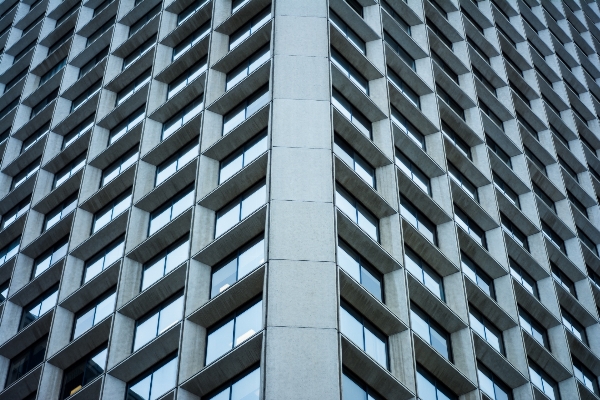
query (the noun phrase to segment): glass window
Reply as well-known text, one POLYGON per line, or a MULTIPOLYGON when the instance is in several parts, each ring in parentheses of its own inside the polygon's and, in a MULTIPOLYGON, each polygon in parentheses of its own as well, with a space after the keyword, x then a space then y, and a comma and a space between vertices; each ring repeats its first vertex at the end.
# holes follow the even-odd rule
MULTIPOLYGON (((464 110, 456 100, 438 84, 436 84, 436 90, 438 97, 446 103, 461 119, 466 120, 464 110)), ((480 107, 481 109, 481 104, 480 107)))
POLYGON ((81 5, 81 1, 78 1, 68 10, 59 17, 56 21, 55 28, 62 24, 65 21, 72 15, 76 13, 79 9, 81 5))
POLYGON ((7 245, 0 249, 0 265, 4 264, 4 263, 12 258, 12 257, 18 253, 20 245, 20 241, 21 237, 20 236, 7 245))
POLYGON ((189 35, 173 48, 172 57, 172 61, 177 60, 184 53, 198 43, 210 33, 211 21, 209 20, 189 35))
POLYGON ((139 156, 138 146, 136 145, 117 160, 107 167, 102 171, 102 176, 101 180, 100 187, 102 187, 113 180, 137 161, 139 156))
POLYGON ((253 240, 236 251, 225 261, 214 267, 211 276, 211 298, 216 296, 244 277, 264 263, 265 259, 264 246, 264 238, 261 237, 253 240))
POLYGON ((94 16, 98 15, 101 12, 109 6, 114 0, 104 0, 104 1, 94 8, 93 15, 94 16))
POLYGON ((229 40, 229 50, 231 51, 247 38, 254 33, 260 28, 270 21, 271 17, 271 5, 269 5, 255 16, 247 23, 237 30, 230 35, 229 40))
POLYGON ((511 258, 509 258, 510 270, 511 275, 529 292, 535 297, 539 299, 539 295, 537 286, 537 282, 514 260, 511 258))
POLYGON ((338 51, 331 47, 331 62, 351 81, 356 84, 359 89, 368 95, 369 93, 369 81, 344 57, 338 51))
POLYGON ((4 118, 5 117, 14 110, 16 109, 20 102, 20 96, 18 97, 12 101, 0 111, 0 119, 4 118))
POLYGON ((349 371, 344 368, 342 375, 342 400, 380 400, 383 398, 378 395, 376 391, 367 385, 349 371))
POLYGON ((391 108, 391 119, 394 125, 398 127, 402 131, 414 142, 424 151, 426 151, 426 147, 425 136, 413 125, 392 105, 391 108))
POLYGON ((446 331, 434 320, 420 308, 413 303, 411 303, 410 312, 410 317, 411 327, 414 332, 420 336, 423 340, 429 344, 445 358, 452 362, 452 354, 450 334, 446 331))
POLYGON ((372 125, 370 121, 357 109, 340 93, 336 89, 332 89, 332 103, 340 113, 347 117, 360 132, 370 139, 372 138, 372 125))
POLYGON ((0 285, 0 302, 5 302, 8 297, 9 288, 10 284, 10 280, 8 280, 1 284, 0 285))
POLYGON ((56 173, 54 177, 53 188, 54 189, 62 184, 84 167, 86 158, 86 154, 82 153, 81 155, 77 157, 66 166, 56 173))
POLYGON ((454 206, 455 210, 454 209, 455 222, 462 228, 479 244, 484 248, 487 249, 487 243, 485 233, 485 231, 478 226, 475 221, 470 218, 466 213, 455 204, 454 206))
POLYGON ((354 31, 334 12, 330 10, 330 21, 335 28, 339 31, 362 53, 366 55, 366 44, 364 40, 354 31))
POLYGON ((437 297, 444 301, 445 301, 443 278, 432 268, 414 251, 409 247, 405 247, 405 269, 409 272, 433 293, 437 297))
POLYGON ((554 201, 536 184, 532 182, 533 187, 533 191, 550 209, 550 210, 556 214, 556 209, 554 201))
POLYGON ((467 195, 477 202, 479 202, 477 187, 465 176, 448 160, 448 173, 450 177, 459 186, 464 189, 467 195))
POLYGON ((558 162, 563 168, 567 173, 569 175, 577 182, 579 182, 578 176, 576 171, 559 155, 558 158, 558 162))
POLYGON ((518 194, 503 180, 493 171, 493 181, 494 185, 500 192, 504 194, 509 201, 518 208, 520 209, 520 203, 518 194))
POLYGON ((364 317, 344 302, 342 301, 340 308, 340 331, 343 334, 384 368, 388 369, 387 348, 387 336, 377 328, 364 317))
POLYGON ((589 345, 588 342, 585 327, 576 320, 571 314, 561 307, 562 321, 565 328, 569 331, 582 342, 587 345, 589 345))
POLYGON ((168 120, 163 123, 161 140, 164 140, 171 135, 201 112, 203 108, 203 94, 200 94, 199 96, 192 100, 177 113, 168 120))
POLYGON ((30 177, 38 171, 40 167, 41 158, 38 158, 23 169, 17 174, 13 178, 11 182, 11 191, 13 190, 22 184, 30 177))
MULTIPOLYGON (((496 98, 497 96, 497 92, 496 88, 478 69, 473 67, 473 73, 474 75, 496 98)), ((472 24, 475 24, 473 20, 471 18, 467 17, 472 24)), ((465 13, 463 13, 463 15, 468 15, 465 13)))
POLYGON ((540 221, 542 222, 542 232, 547 239, 559 248, 562 252, 566 254, 566 248, 564 242, 560 236, 544 221, 540 221))
POLYGON ((480 363, 477 363, 479 385, 482 391, 493 400, 512 400, 513 398, 511 389, 494 374, 487 368, 480 363))
POLYGON ((194 189, 192 185, 183 190, 150 214, 150 219, 148 231, 149 236, 153 234, 192 206, 194 201, 194 189))
POLYGON ((232 9, 231 14, 233 14, 250 1, 251 0, 232 0, 232 9))
POLYGON ((387 72, 389 81, 402 93, 406 96, 406 97, 413 105, 419 109, 421 109, 420 96, 401 78, 392 70, 388 68, 387 72))
POLYGON ((433 23, 428 17, 425 21, 427 26, 437 37, 443 43, 451 50, 453 50, 453 43, 444 33, 437 25, 434 21, 433 23))
POLYGON ((212 395, 208 395, 206 398, 210 400, 259 400, 260 396, 260 367, 256 367, 256 368, 247 373, 243 373, 242 377, 237 377, 227 383, 215 391, 216 393, 212 395))
POLYGON ((88 37, 86 43, 86 47, 88 47, 99 38, 106 32, 111 28, 114 26, 115 20, 115 16, 113 16, 105 23, 94 32, 88 37))
POLYGON ((334 139, 334 153, 339 157, 365 181, 372 187, 375 188, 376 184, 375 169, 362 157, 345 141, 340 137, 337 134, 334 139))
POLYGON ((132 198, 132 189, 130 188, 124 192, 100 210, 94 214, 94 220, 92 226, 92 234, 96 232, 105 226, 119 215, 125 211, 131 206, 132 198))
POLYGON ((416 185, 426 193, 431 196, 431 191, 430 180, 428 176, 421 170, 407 157, 397 147, 395 150, 395 163, 416 185))
POLYGON ((120 123, 116 127, 112 128, 109 134, 108 146, 109 146, 116 141, 122 137, 128 132, 134 128, 137 124, 143 121, 145 113, 145 104, 133 112, 120 123))
POLYGON ((106 363, 108 349, 106 343, 84 357, 76 363, 65 370, 64 373, 60 400, 61 399, 65 399, 75 394, 88 384, 94 380, 104 372, 106 363))
POLYGON ((162 2, 155 6, 150 10, 143 16, 130 26, 128 36, 130 37, 139 31, 151 20, 161 11, 162 2))
POLYGON ((41 111, 58 97, 58 89, 55 89, 43 99, 31 108, 30 119, 32 119, 41 112, 41 111))
POLYGON ((529 248, 527 236, 513 224, 511 220, 504 214, 500 212, 501 220, 501 225, 503 230, 526 250, 529 251, 529 248))
POLYGON ((188 260, 189 248, 189 238, 186 234, 186 236, 178 240, 166 249, 164 250, 143 266, 142 277, 141 292, 159 280, 180 265, 188 260))
POLYGON ((541 391, 552 400, 559 400, 560 396, 557 383, 540 367, 536 364, 529 358, 529 373, 531 382, 541 391))
POLYGON ((557 265, 552 262, 550 262, 552 276, 557 283, 570 293, 577 299, 577 295, 574 283, 557 265))
POLYGON ((426 400, 458 400, 458 397, 447 388, 444 384, 439 381, 420 365, 417 364, 417 394, 419 399, 426 400))
POLYGON ((157 186, 163 182, 182 168, 198 156, 199 152, 199 145, 197 139, 182 148, 178 152, 158 166, 156 171, 155 186, 157 186))
POLYGON ((129 54, 123 60, 122 70, 124 70, 132 64, 148 51, 153 48, 156 43, 156 34, 155 34, 147 40, 129 54))
POLYGON ((20 152, 21 154, 25 152, 41 139, 45 137, 45 136, 49 131, 50 123, 49 121, 43 125, 23 141, 20 152))
POLYGON ((597 256, 599 255, 598 252, 597 245, 582 229, 577 226, 577 234, 580 240, 597 256))
POLYGON ((26 69, 21 70, 17 75, 8 82, 5 85, 4 89, 4 93, 6 93, 18 83, 26 76, 28 72, 28 68, 24 68, 26 69))
POLYGON ((440 68, 458 85, 460 85, 458 76, 450 66, 433 50, 431 50, 431 57, 432 59, 438 66, 440 68))
POLYGON ((34 279, 64 257, 66 256, 68 248, 68 237, 64 237, 55 244, 41 255, 35 259, 31 279, 32 280, 34 279))
POLYGON ((472 160, 471 148, 448 124, 442 121, 442 131, 443 133, 459 151, 460 151, 470 160, 472 160))
MULTIPOLYGON (((36 40, 32 40, 28 45, 24 47, 24 49, 14 56, 13 61, 13 65, 16 63, 27 54, 34 48, 36 44, 36 40)), ((52 49, 52 46, 49 48, 52 49)), ((60 42, 60 38, 59 41, 57 42, 60 42)))
POLYGON ((160 335, 179 322, 183 315, 183 309, 184 301, 182 292, 179 292, 145 315, 136 322, 133 347, 132 351, 136 351, 160 335))
POLYGON ((550 350, 550 346, 547 331, 543 326, 528 313, 520 306, 518 307, 519 321, 520 325, 524 331, 528 333, 532 337, 539 343, 547 349, 550 350))
POLYGON ((46 350, 48 335, 45 335, 22 352, 11 359, 5 385, 6 388, 11 385, 43 362, 46 350))
POLYGON ((476 309, 471 305, 469 305, 469 321, 472 329, 478 334, 496 350, 505 356, 505 352, 502 333, 490 320, 485 317, 476 309))
POLYGON ((411 35, 411 27, 395 10, 386 0, 382 0, 381 3, 382 8, 392 17, 409 36, 411 35))
POLYGON ((594 375, 592 371, 587 368, 584 364, 577 359, 573 358, 573 368, 575 377, 585 386, 592 392, 598 396, 600 395, 600 391, 598 383, 598 377, 594 375))
POLYGON ((374 215, 348 192, 338 185, 336 185, 335 202, 336 206, 368 235, 375 241, 379 242, 379 221, 375 215, 374 215))
POLYGON ((93 126, 94 122, 95 114, 92 114, 74 128, 68 133, 64 136, 62 144, 62 149, 64 149, 75 142, 77 139, 90 130, 93 126))
POLYGON ((574 195, 571 191, 567 190, 567 196, 569 200, 575 208, 577 208, 585 217, 589 219, 589 215, 588 215, 586 206, 574 195))
POLYGON ((80 68, 78 78, 82 77, 90 71, 103 60, 107 56, 109 51, 109 47, 107 46, 96 54, 95 56, 80 68))
POLYGON ((268 85, 265 85, 239 104, 232 110, 223 116, 223 135, 225 135, 251 116, 264 106, 270 102, 270 95, 268 85))
MULTIPOLYGON (((40 77, 39 85, 37 86, 42 86, 43 84, 49 80, 59 72, 66 66, 67 62, 67 58, 65 57, 60 61, 56 64, 49 70, 40 77)), ((27 69, 23 71, 27 72, 27 69)), ((8 88, 8 83, 7 86, 8 88)))
POLYGON ((123 103, 135 93, 145 86, 151 79, 151 69, 149 68, 143 72, 129 84, 127 86, 117 93, 116 99, 115 106, 116 107, 123 103))
POLYGON ((504 127, 502 119, 501 119, 488 107, 486 103, 484 103, 482 99, 478 98, 479 107, 483 113, 487 115, 504 133, 504 127))
POLYGON ((112 265, 115 262, 122 257, 124 249, 124 237, 122 236, 115 240, 86 262, 84 270, 83 283, 84 285, 86 283, 105 269, 112 265))
POLYGON ((180 25, 190 17, 194 14, 206 4, 208 3, 208 0, 195 0, 193 2, 177 15, 177 25, 179 26, 180 25))
POLYGON ((401 195, 400 214, 404 218, 410 223, 422 234, 437 247, 437 226, 430 220, 405 197, 401 195))
POLYGON ((75 320, 72 337, 72 341, 77 338, 114 312, 116 296, 115 289, 114 287, 106 293, 97 298, 91 306, 86 307, 75 315, 75 320))
POLYGON ((542 173, 547 176, 547 174, 546 165, 526 146, 524 146, 525 154, 542 173))
POLYGON ((178 357, 174 354, 158 364, 152 367, 132 382, 127 384, 126 396, 126 400, 153 400, 157 399, 174 388, 177 383, 178 357))
POLYGON ((71 104, 71 113, 72 113, 79 108, 89 99, 93 96, 100 91, 101 87, 102 80, 100 79, 94 83, 90 85, 87 89, 73 100, 71 104))
POLYGON ((28 305, 24 307, 20 321, 18 331, 20 331, 40 317, 55 306, 58 298, 58 284, 49 289, 28 305))
MULTIPOLYGON (((70 39, 73 37, 74 32, 74 28, 70 28, 64 35, 58 39, 51 45, 49 46, 47 56, 53 53, 70 39)), ((34 42, 31 43, 34 44, 34 42)))
POLYGON ((600 275, 595 272, 590 266, 586 264, 588 275, 594 285, 596 285, 597 288, 600 289, 600 275))
POLYGON ((461 252, 461 264, 463 273, 471 279, 481 289, 492 298, 496 299, 494 286, 493 279, 482 270, 473 260, 468 257, 465 253, 461 252))
POLYGON ((262 312, 262 300, 258 300, 252 304, 236 311, 214 326, 208 329, 205 364, 207 365, 213 362, 232 349, 236 347, 263 329, 262 312))
POLYGON ((362 257, 348 245, 340 239, 338 239, 337 256, 338 265, 349 275, 362 285, 366 290, 379 300, 383 302, 383 276, 362 257))
POLYGON ((168 87, 167 92, 167 99, 169 99, 179 92, 184 88, 207 70, 207 57, 205 56, 199 60, 171 82, 168 87))
POLYGON ((225 90, 227 91, 248 76, 266 62, 270 59, 270 45, 267 44, 257 51, 251 56, 242 62, 234 69, 227 74, 225 90))
POLYGON ((266 201, 266 185, 264 181, 257 184, 232 201, 221 209, 216 213, 215 234, 215 238, 220 236, 241 221, 264 205, 266 201))
POLYGON ((384 30, 383 38, 385 43, 387 43, 394 52, 414 71, 416 72, 416 64, 414 58, 406 52, 402 46, 386 31, 384 30))
POLYGON ((220 163, 219 178, 219 185, 234 175, 266 151, 268 147, 267 136, 267 132, 265 130, 249 141, 245 144, 240 149, 229 156, 220 163))
POLYGON ((21 216, 25 214, 30 208, 31 204, 31 196, 28 196, 18 204, 14 207, 1 216, 1 220, 0 229, 4 229, 15 221, 21 216))

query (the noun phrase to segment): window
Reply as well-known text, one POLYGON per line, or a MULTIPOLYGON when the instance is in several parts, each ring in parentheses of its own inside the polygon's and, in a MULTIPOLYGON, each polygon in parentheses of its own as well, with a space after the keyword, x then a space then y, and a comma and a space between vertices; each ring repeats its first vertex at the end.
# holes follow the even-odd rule
POLYGON ((489 320, 485 317, 475 308, 471 305, 469 305, 469 320, 471 328, 478 334, 496 350, 504 356, 505 352, 503 341, 502 332, 489 320))
POLYGON ((598 396, 600 394, 600 390, 598 384, 598 377, 593 374, 584 364, 577 359, 573 358, 573 368, 575 377, 586 387, 592 392, 598 396))
POLYGON ((497 97, 497 91, 495 86, 477 69, 473 67, 473 73, 476 78, 496 97, 497 97))
POLYGON ((11 385, 36 367, 43 362, 46 350, 48 335, 45 335, 22 352, 11 359, 5 384, 5 388, 11 385))
POLYGON ((20 97, 17 97, 16 99, 12 101, 0 111, 0 119, 4 118, 6 116, 14 110, 15 110, 17 106, 18 106, 20 101, 20 97))
POLYGON ((418 230, 422 234, 435 245, 437 245, 437 226, 430 220, 406 198, 401 195, 400 214, 418 230))
POLYGON ((450 334, 446 331, 434 320, 420 308, 413 303, 411 303, 410 310, 410 319, 411 329, 426 342, 429 344, 445 358, 452 362, 452 355, 450 334))
POLYGON ((64 237, 56 243, 50 248, 41 255, 35 259, 31 279, 32 280, 41 274, 64 257, 66 256, 68 248, 68 237, 64 237))
POLYGON ((431 50, 431 58, 457 85, 460 85, 458 76, 450 67, 435 51, 431 50))
POLYGON ((32 119, 37 115, 43 110, 52 102, 58 97, 58 89, 55 89, 43 99, 31 108, 31 111, 29 119, 32 119))
POLYGON ((216 266, 213 270, 211 276, 211 298, 216 296, 244 277, 264 263, 265 259, 264 248, 264 239, 261 237, 253 240, 236 251, 225 261, 216 266))
POLYGON ((55 41, 48 49, 48 51, 47 56, 51 54, 57 50, 70 39, 73 37, 74 32, 74 28, 71 28, 60 38, 55 41))
POLYGON ((4 264, 5 263, 18 253, 20 245, 20 237, 18 237, 18 238, 12 241, 12 242, 0 249, 0 265, 4 264))
POLYGON ((251 304, 236 311, 214 326, 208 329, 206 349, 205 365, 212 363, 226 353, 239 345, 263 329, 262 312, 262 300, 260 299, 251 304))
POLYGON ((391 83, 401 92, 405 95, 405 96, 413 105, 419 109, 421 109, 420 98, 418 94, 401 78, 393 71, 389 68, 387 72, 388 74, 388 78, 391 83))
POLYGON ((477 202, 479 202, 477 187, 467 178, 448 160, 448 173, 450 177, 457 185, 464 189, 467 195, 477 202))
POLYGON ((215 394, 207 396, 207 399, 212 400, 258 400, 260 396, 260 367, 256 367, 256 368, 240 377, 237 377, 225 384, 224 387, 219 388, 215 394))
POLYGON ((45 14, 43 13, 37 17, 30 23, 25 27, 24 27, 22 31, 21 36, 22 37, 24 36, 34 28, 38 23, 44 19, 45 14))
POLYGON ((485 366, 478 362, 477 365, 477 372, 479 384, 482 391, 493 400, 513 400, 512 390, 485 366))
POLYGON ((589 265, 586 265, 587 269, 588 275, 593 284, 596 285, 597 288, 600 289, 600 275, 598 274, 593 270, 591 268, 589 265))
POLYGON ((60 16, 56 21, 55 28, 62 24, 64 22, 72 15, 76 13, 79 9, 81 5, 81 1, 76 2, 71 8, 60 16))
POLYGON ((224 182, 253 161, 266 151, 268 147, 266 131, 263 131, 254 138, 242 146, 240 149, 229 156, 220 163, 219 176, 219 184, 224 182))
POLYGON ((400 16, 386 0, 382 0, 381 3, 382 8, 392 17, 409 36, 411 35, 411 28, 409 24, 400 16))
POLYGON ((503 231, 511 237, 526 250, 529 251, 529 246, 527 237, 505 214, 501 213, 501 224, 503 231))
POLYGON ((558 156, 558 161, 559 165, 561 165, 565 171, 569 175, 577 182, 579 182, 577 173, 559 154, 558 156))
POLYGON ((126 398, 140 400, 155 400, 175 387, 177 383, 177 370, 178 358, 176 355, 168 356, 166 360, 152 367, 147 371, 142 374, 143 375, 127 385, 126 398))
MULTIPOLYGON (((21 70, 18 74, 7 83, 5 85, 3 94, 7 92, 23 79, 27 74, 28 72, 28 68, 24 68, 26 69, 21 70)), ((41 82, 40 85, 41 87, 41 82)))
MULTIPOLYGON (((436 84, 436 90, 439 98, 443 100, 461 119, 466 120, 464 110, 453 97, 448 94, 439 84, 436 84)), ((481 104, 480 107, 481 109, 481 104)))
POLYGON ((537 184, 533 183, 533 190, 536 195, 550 208, 552 212, 556 213, 555 203, 552 200, 537 184))
POLYGON ((356 0, 345 0, 345 1, 359 16, 364 17, 363 14, 363 8, 361 4, 356 0))
POLYGON ((8 280, 6 281, 0 285, 0 302, 5 302, 8 297, 9 288, 10 284, 10 280, 8 280))
MULTIPOLYGON (((65 67, 67 63, 67 58, 65 57, 60 61, 56 64, 49 70, 40 77, 40 79, 38 87, 42 85, 53 77, 65 67)), ((27 69, 23 71, 26 73, 27 69)), ((7 86, 8 88, 8 83, 7 86)), ((5 90, 6 92, 6 87, 5 90)))
POLYGON ((136 146, 127 152, 117 160, 107 167, 102 171, 102 176, 100 186, 102 187, 113 180, 132 165, 135 164, 138 159, 139 154, 138 147, 136 146))
POLYGON ((566 250, 563 239, 544 221, 540 221, 542 222, 542 232, 546 238, 556 246, 564 253, 566 254, 566 250))
POLYGON ((529 367, 529 373, 530 379, 534 386, 536 386, 538 389, 552 400, 559 400, 560 396, 557 383, 540 367, 536 364, 530 359, 528 359, 529 367))
POLYGON ((1 133, 0 134, 0 144, 4 143, 9 137, 10 136, 10 132, 12 128, 12 126, 10 126, 1 133))
POLYGON ((180 109, 180 111, 170 118, 170 119, 163 123, 161 140, 163 140, 170 136, 201 112, 203 108, 203 94, 200 94, 199 96, 192 100, 185 106, 180 109))
POLYGON ((194 14, 204 6, 209 1, 205 0, 195 0, 187 7, 177 15, 177 26, 181 25, 181 24, 194 14))
POLYGON ((84 284, 99 274, 105 269, 113 264, 122 257, 124 249, 124 238, 122 235, 121 237, 112 242, 85 263, 83 282, 84 284))
MULTIPOLYGON (((467 42, 475 51, 486 63, 491 65, 491 62, 489 56, 479 47, 475 41, 468 36, 467 37, 467 42)), ((472 54, 471 51, 470 54, 472 54)))
POLYGON ((85 163, 86 154, 82 153, 81 155, 76 158, 66 166, 56 173, 54 177, 53 188, 54 189, 62 184, 72 176, 76 174, 78 171, 84 167, 85 163))
POLYGON ((569 331, 577 338, 582 342, 587 345, 589 345, 588 342, 585 327, 578 322, 574 317, 563 308, 561 306, 562 321, 567 331, 569 331))
POLYGON ((105 206, 100 210, 94 214, 94 218, 91 233, 93 234, 102 228, 130 207, 132 200, 132 189, 129 188, 105 206))
POLYGON ((4 229, 15 221, 29 210, 31 205, 31 196, 28 197, 21 201, 14 207, 1 216, 1 220, 0 229, 4 229))
POLYGON ((436 400, 458 400, 458 397, 447 388, 444 384, 439 381, 419 364, 417 364, 417 394, 419 399, 436 400))
POLYGON ((454 208, 455 222, 462 228, 479 244, 484 248, 487 249, 487 243, 485 233, 485 231, 477 225, 477 223, 473 220, 461 209, 454 203, 454 208))
POLYGON ((178 77, 176 78, 169 84, 167 92, 167 99, 169 99, 179 92, 203 73, 207 70, 207 57, 205 56, 190 67, 178 77))
POLYGON ((509 258, 510 269, 510 273, 527 291, 531 293, 534 297, 539 298, 537 283, 518 263, 511 258, 509 258))
POLYGON ((403 132, 424 151, 426 151, 426 145, 425 136, 413 125, 405 118, 400 111, 398 111, 392 104, 391 109, 391 119, 393 124, 397 127, 403 132))
POLYGON ((550 263, 551 269, 551 274, 555 281, 577 299, 577 295, 574 283, 557 265, 552 262, 550 263))
POLYGON ((263 181, 253 186, 221 209, 217 211, 216 215, 215 232, 215 238, 220 236, 241 221, 264 205, 266 200, 266 183, 263 181))
POLYGON ((143 16, 130 26, 128 36, 130 37, 139 31, 161 11, 162 3, 159 3, 150 10, 143 16))
POLYGON ((232 7, 231 14, 233 14, 236 12, 246 4, 250 1, 248 0, 232 0, 232 7))
POLYGON ((92 114, 74 128, 68 133, 64 136, 62 144, 62 149, 64 149, 75 142, 75 141, 85 133, 89 131, 93 126, 94 122, 95 114, 92 114))
POLYGON ((447 13, 441 6, 437 1, 433 0, 429 0, 429 3, 446 19, 448 19, 448 15, 447 13))
POLYGON ((143 268, 142 277, 141 292, 147 288, 169 273, 188 259, 189 245, 189 238, 186 234, 185 238, 180 239, 145 264, 143 268))
POLYGON ((192 206, 194 201, 194 190, 193 186, 189 186, 176 195, 150 214, 150 219, 148 231, 149 236, 153 234, 192 206))
POLYGON ((98 15, 101 12, 109 6, 114 0, 104 0, 104 1, 94 8, 93 15, 94 16, 98 15))
POLYGON ((504 133, 504 127, 503 122, 487 105, 483 100, 479 99, 478 98, 479 107, 483 113, 487 115, 504 133))
MULTIPOLYGON (((13 61, 13 65, 15 64, 22 58, 27 54, 34 48, 36 44, 36 40, 33 40, 22 50, 19 53, 14 56, 13 61)), ((54 50, 52 45, 49 50, 51 49, 54 50)), ((60 43, 60 38, 59 41, 60 43)))
POLYGON ((106 343, 87 355, 64 371, 64 374, 60 399, 65 399, 75 394, 88 384, 94 380, 104 372, 106 363, 108 349, 106 343))
POLYGON ((377 271, 363 258, 348 245, 340 239, 338 239, 337 256, 338 265, 349 275, 362 285, 366 290, 379 300, 383 302, 383 276, 377 271))
POLYGON ((188 50, 198 43, 210 33, 210 27, 211 21, 209 20, 201 26, 195 31, 189 35, 173 48, 172 61, 178 60, 177 59, 188 50))
POLYGON ((395 148, 395 162, 396 166, 402 170, 417 186, 430 196, 431 196, 431 191, 430 180, 428 176, 421 170, 407 157, 397 148, 395 148))
POLYGON ((159 185, 186 165, 199 155, 199 145, 196 139, 196 141, 190 143, 178 151, 178 152, 158 166, 156 171, 155 186, 159 185))
POLYGON ((271 17, 271 11, 270 13, 271 4, 255 16, 247 23, 231 34, 229 38, 229 49, 230 51, 237 47, 244 40, 254 33, 260 28, 270 21, 271 17))
POLYGON ((135 333, 133 347, 133 353, 166 331, 181 320, 183 313, 183 306, 184 302, 183 293, 179 292, 167 300, 136 322, 135 333))
POLYGON ((544 100, 544 104, 548 106, 551 109, 560 117, 561 115, 561 113, 559 109, 542 93, 542 99, 544 100))
POLYGON ((129 55, 126 56, 123 60, 122 71, 132 64, 148 51, 153 48, 156 43, 156 34, 155 34, 143 43, 136 49, 132 51, 129 55))
POLYGON ((443 282, 443 278, 434 270, 415 252, 411 248, 407 247, 405 249, 405 269, 409 272, 426 287, 437 297, 445 302, 445 298, 443 282))
POLYGON ((79 108, 89 99, 99 92, 102 86, 102 80, 100 79, 94 83, 89 86, 84 92, 79 95, 73 100, 71 104, 71 108, 70 112, 72 113, 79 108))
POLYGON ((342 375, 342 400, 380 400, 383 398, 378 395, 376 391, 361 381, 353 374, 349 371, 344 368, 342 375))
POLYGON ((442 130, 443 134, 447 137, 456 148, 460 151, 470 160, 472 160, 471 148, 448 124, 442 121, 442 130))
POLYGON ((384 368, 388 369, 387 348, 387 336, 360 314, 342 300, 340 307, 340 331, 343 334, 384 368))
POLYGON ((330 10, 330 16, 329 14, 331 24, 347 38, 351 44, 355 46, 360 52, 366 55, 366 44, 364 40, 355 32, 334 12, 330 10))
POLYGON ((333 48, 331 48, 331 62, 351 81, 362 91, 369 96, 369 81, 358 71, 354 67, 351 63, 336 50, 333 48))
POLYGON ((472 259, 468 257, 465 253, 461 252, 461 260, 462 272, 467 276, 483 291, 489 296, 493 299, 496 299, 494 286, 493 279, 482 270, 472 259))
POLYGON ((96 54, 95 56, 80 68, 78 78, 82 77, 89 72, 104 59, 108 55, 109 47, 107 46, 96 54))
POLYGON ((88 37, 86 43, 86 47, 88 47, 101 36, 111 28, 114 26, 115 21, 115 17, 113 16, 104 24, 94 32, 88 37))
POLYGON ((108 146, 109 146, 125 135, 125 134, 131 130, 139 123, 143 121, 144 117, 144 112, 145 104, 133 112, 127 117, 118 125, 116 127, 112 128, 109 134, 108 146))
POLYGON ((501 159, 508 167, 512 169, 512 164, 510 155, 507 154, 490 136, 486 134, 485 140, 487 145, 489 149, 501 159))
POLYGON ((72 340, 74 340, 113 313, 115 306, 116 295, 114 287, 100 297, 91 305, 78 312, 75 316, 75 320, 72 337, 72 340))
POLYGON ((270 96, 267 84, 239 104, 232 110, 223 116, 223 135, 227 134, 237 126, 247 119, 270 101, 270 96))
POLYGON ((21 154, 25 152, 41 139, 45 137, 45 136, 49 131, 50 122, 49 121, 43 125, 39 128, 22 142, 21 150, 20 151, 21 154))
POLYGON ((269 45, 265 45, 251 56, 245 60, 233 70, 226 75, 226 85, 225 90, 227 91, 245 78, 270 59, 270 52, 269 45))
POLYGON ((149 67, 147 70, 143 72, 135 79, 118 93, 116 97, 115 108, 121 104, 142 88, 143 88, 146 83, 150 82, 151 78, 151 71, 149 67))
POLYGON ((441 31, 437 25, 428 18, 426 16, 426 26, 438 37, 440 41, 446 45, 450 50, 453 50, 453 44, 451 40, 441 31))
POLYGON ((336 135, 334 139, 334 153, 339 157, 367 183, 374 189, 376 185, 375 170, 372 166, 367 163, 365 159, 360 156, 350 145, 338 136, 336 135))
POLYGON ((520 203, 518 194, 512 190, 510 186, 503 180, 493 171, 493 181, 494 185, 500 192, 504 194, 507 199, 516 207, 520 209, 520 203))
POLYGON ((40 317, 55 306, 58 298, 58 283, 44 293, 28 305, 24 307, 20 321, 18 331, 20 331, 40 317))
POLYGON ((379 240, 379 229, 378 224, 379 222, 376 216, 374 215, 344 189, 338 185, 336 187, 335 202, 336 206, 349 218, 363 230, 368 235, 374 240, 378 242, 379 240))
POLYGON ((540 344, 546 348, 546 349, 550 350, 550 346, 548 337, 546 329, 536 320, 520 306, 518 308, 519 320, 520 326, 532 337, 540 344))
POLYGON ((416 63, 413 57, 407 53, 404 49, 388 32, 384 30, 384 36, 383 38, 385 43, 387 43, 390 47, 412 70, 416 72, 416 63))
POLYGON ((25 182, 29 178, 32 176, 39 170, 40 166, 41 158, 38 158, 27 166, 16 175, 12 178, 11 185, 11 191, 15 189, 25 182))

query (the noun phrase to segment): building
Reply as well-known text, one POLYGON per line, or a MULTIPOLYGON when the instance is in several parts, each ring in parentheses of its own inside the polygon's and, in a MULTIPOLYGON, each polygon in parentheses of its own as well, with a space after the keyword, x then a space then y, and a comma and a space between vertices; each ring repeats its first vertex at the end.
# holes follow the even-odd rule
POLYGON ((595 0, 209 0, 4 0, 0 5, 0 294, 0 400, 41 399, 238 399, 465 399, 599 399, 600 351, 600 210, 597 203, 600 190, 600 8, 595 0))

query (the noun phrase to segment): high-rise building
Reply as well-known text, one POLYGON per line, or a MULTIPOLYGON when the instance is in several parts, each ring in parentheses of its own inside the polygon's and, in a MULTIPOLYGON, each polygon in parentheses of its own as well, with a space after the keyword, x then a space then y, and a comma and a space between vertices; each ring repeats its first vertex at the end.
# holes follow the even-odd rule
POLYGON ((600 400, 600 206, 600 8, 593 0, 138 0, 2 0, 0 12, 0 400, 260 400, 457 399, 466 400, 600 400))

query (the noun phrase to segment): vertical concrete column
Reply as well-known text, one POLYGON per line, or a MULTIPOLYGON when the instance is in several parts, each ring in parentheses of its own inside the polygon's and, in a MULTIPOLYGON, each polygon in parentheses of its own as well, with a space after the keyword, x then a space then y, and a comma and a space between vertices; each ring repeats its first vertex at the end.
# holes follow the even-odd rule
POLYGON ((327 0, 276 0, 274 6, 275 14, 273 92, 271 179, 269 230, 268 277, 266 297, 267 303, 266 367, 265 399, 340 399, 339 379, 340 369, 337 323, 338 300, 336 278, 332 161, 332 135, 330 111, 330 78, 328 55, 327 0))

